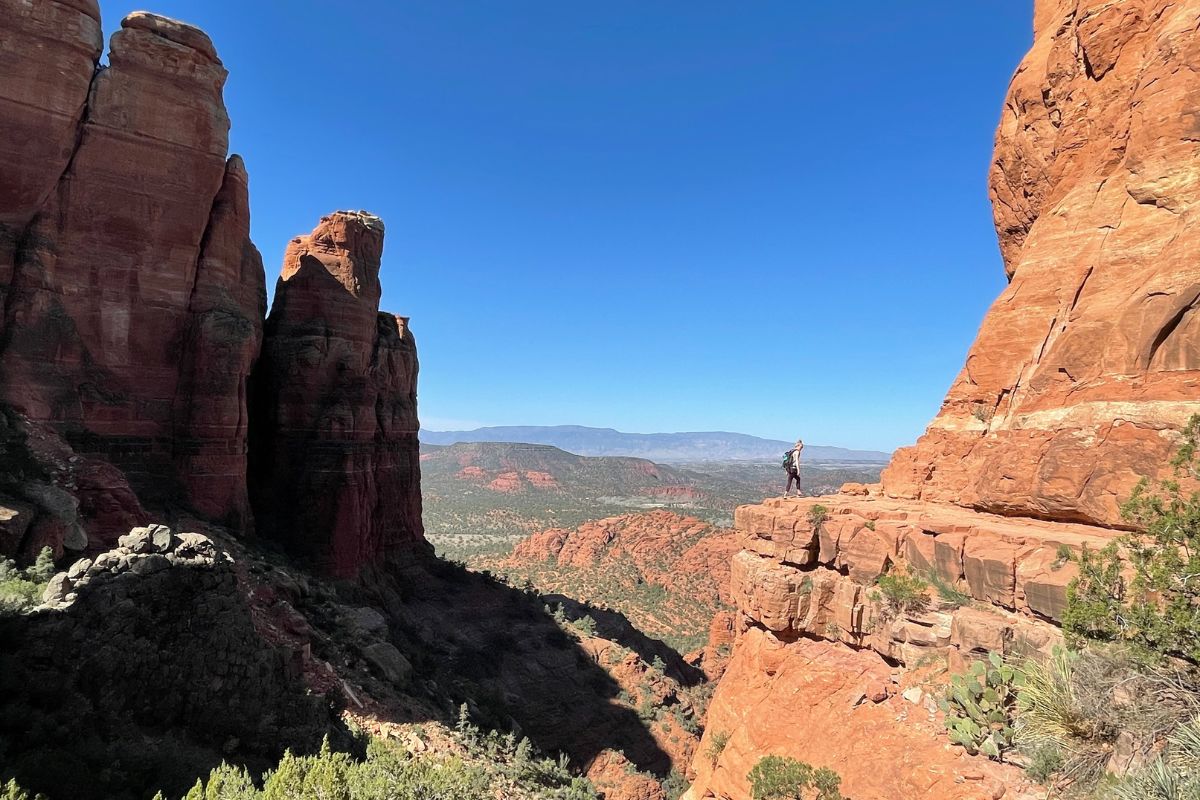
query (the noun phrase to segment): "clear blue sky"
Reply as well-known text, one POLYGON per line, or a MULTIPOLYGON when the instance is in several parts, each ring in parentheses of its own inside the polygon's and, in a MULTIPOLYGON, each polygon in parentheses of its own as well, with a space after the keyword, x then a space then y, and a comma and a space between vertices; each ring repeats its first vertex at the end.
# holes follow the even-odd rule
MULTIPOLYGON (((892 448, 915 440, 936 410, 1003 278, 985 191, 992 137, 1009 77, 1031 39, 1032 0, 940 0, 931 3, 686 0, 424 0, 368 0, 347 4, 306 0, 154 0, 147 8, 201 25, 212 37, 227 68, 232 148, 244 156, 250 170, 253 231, 273 285, 286 241, 335 208, 365 208, 384 217, 388 232, 382 277, 385 309, 412 317, 421 357, 420 410, 426 427, 576 423, 639 431, 726 430, 858 447, 892 448)), ((106 35, 146 0, 103 0, 106 35)))

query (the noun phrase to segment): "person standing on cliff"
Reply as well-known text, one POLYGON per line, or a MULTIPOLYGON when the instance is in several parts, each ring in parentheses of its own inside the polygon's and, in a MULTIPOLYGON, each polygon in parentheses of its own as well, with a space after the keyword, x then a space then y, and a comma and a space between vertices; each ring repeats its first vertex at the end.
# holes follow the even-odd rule
POLYGON ((801 495, 800 473, 801 453, 804 447, 802 439, 797 439, 796 443, 792 450, 787 453, 785 467, 788 474, 788 479, 784 497, 789 497, 793 481, 795 481, 797 496, 801 495))

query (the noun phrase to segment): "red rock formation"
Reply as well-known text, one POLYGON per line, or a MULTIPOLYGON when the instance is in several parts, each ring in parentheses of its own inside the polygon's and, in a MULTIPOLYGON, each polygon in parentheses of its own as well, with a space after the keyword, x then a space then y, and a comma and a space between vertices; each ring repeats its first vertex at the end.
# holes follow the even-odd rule
MULTIPOLYGON (((248 488, 249 378, 262 346, 266 296, 262 259, 249 237, 248 177, 240 157, 226 158, 229 123, 221 95, 227 73, 207 35, 194 27, 141 11, 127 16, 111 40, 108 67, 96 70, 102 42, 94 0, 0 0, 0 206, 0 408, 8 408, 34 428, 45 422, 83 457, 72 471, 73 503, 27 497, 41 490, 8 485, 0 552, 26 551, 35 544, 79 546, 76 511, 98 548, 145 516, 129 487, 150 509, 183 506, 205 519, 242 531, 253 527, 248 488), (48 519, 67 520, 50 531, 48 519)), ((415 405, 416 355, 405 319, 377 313, 382 224, 360 215, 334 215, 312 236, 293 241, 280 285, 265 385, 263 423, 282 427, 258 432, 269 449, 256 460, 268 467, 258 486, 268 531, 304 543, 302 550, 343 575, 395 545, 421 539, 415 405)))
POLYGON ((525 478, 534 488, 543 489, 559 489, 560 485, 555 477, 550 472, 540 471, 528 470, 523 473, 525 478))
POLYGON ((990 184, 996 224, 1010 284, 993 306, 941 410, 916 446, 899 452, 882 478, 886 494, 966 505, 1007 514, 1119 524, 1118 504, 1142 475, 1162 474, 1183 423, 1200 408, 1200 272, 1194 255, 1200 238, 1192 210, 1200 196, 1200 174, 1193 167, 1200 155, 1194 110, 1200 105, 1200 84, 1190 66, 1200 61, 1200 3, 1157 0, 1040 0, 1037 5, 1035 42, 1011 82, 997 136, 990 184))
MULTIPOLYGON (((721 677, 706 729, 733 733, 730 752, 715 769, 699 757, 692 764, 698 776, 689 798, 746 797, 745 775, 759 757, 776 752, 842 771, 848 795, 856 798, 925 797, 934 798, 991 797, 1003 775, 979 759, 966 758, 940 738, 937 705, 921 706, 919 718, 896 712, 905 708, 896 697, 885 714, 853 707, 862 694, 884 700, 896 692, 874 685, 898 664, 904 677, 921 667, 937 669, 923 684, 926 694, 939 695, 946 669, 959 670, 992 652, 1007 656, 1049 653, 1063 638, 1054 623, 1065 608, 1067 583, 1078 573, 1061 552, 1103 548, 1114 532, 1088 525, 1011 518, 928 502, 896 500, 851 485, 852 494, 806 499, 775 499, 737 509, 734 521, 743 549, 733 558, 729 591, 735 609, 733 658, 721 677), (940 583, 945 592, 928 589, 925 607, 897 610, 875 584, 882 574, 899 571, 940 583), (763 720, 740 710, 797 694, 793 707, 808 709, 804 715, 766 715, 763 720), (880 772, 875 761, 861 757, 854 742, 869 730, 876 757, 904 764, 900 771, 880 772), (847 696, 851 716, 839 724, 831 716, 847 696), (839 673, 853 668, 849 681, 839 673)), ((708 651, 730 638, 728 630, 714 623, 708 651)), ((1016 788, 1018 773, 1010 771, 1008 788, 1016 788)))
POLYGON ((252 487, 258 528, 313 561, 320 569, 341 576, 355 575, 362 566, 397 550, 423 545, 416 389, 418 366, 414 341, 405 318, 379 312, 379 269, 384 237, 383 221, 364 212, 338 212, 323 218, 311 234, 295 238, 288 247, 265 334, 261 360, 255 374, 253 409, 252 487))
POLYGON ((261 257, 249 237, 248 179, 242 159, 235 155, 228 160, 222 185, 214 201, 204 239, 188 309, 180 383, 173 407, 175 466, 187 485, 192 508, 203 516, 239 531, 250 526, 251 520, 246 478, 248 437, 247 399, 249 376, 260 349, 266 304, 265 280, 261 257))
POLYGON ((191 26, 142 12, 129 15, 112 38, 108 67, 95 73, 100 43, 97 8, 91 0, 19 2, 4 0, 3 66, 0 83, 0 298, 5 302, 0 327, 0 399, 38 422, 51 423, 81 453, 97 456, 121 468, 141 497, 154 505, 181 501, 212 518, 240 527, 248 522, 245 482, 245 383, 258 347, 265 295, 261 265, 250 241, 245 170, 236 158, 226 163, 228 120, 220 93, 227 74, 207 36, 191 26))
POLYGON ((968 756, 959 748, 949 748, 923 691, 917 704, 878 687, 891 686, 891 669, 871 653, 858 652, 829 642, 805 640, 783 642, 760 629, 752 629, 743 635, 709 707, 704 738, 693 763, 697 775, 685 798, 750 798, 747 775, 764 755, 797 756, 816 767, 830 767, 842 777, 842 794, 855 800, 894 800, 899 797, 926 800, 993 800, 997 798, 1034 797, 1019 768, 968 756), (717 733, 728 736, 727 744, 712 758, 712 742, 717 733))
MULTIPOLYGON (((596 605, 616 609, 627 616, 643 632, 663 638, 682 650, 694 650, 702 641, 712 619, 729 600, 731 558, 740 545, 733 532, 713 526, 701 520, 661 509, 586 522, 574 530, 552 529, 531 535, 517 543, 508 559, 479 562, 520 582, 527 580, 544 592, 559 592, 596 605)), ((717 670, 720 659, 708 660, 701 657, 690 660, 703 662, 703 668, 717 670)))
POLYGON ((524 488, 519 473, 512 471, 500 473, 486 485, 488 489, 496 492, 505 493, 520 493, 524 488))
POLYGON ((735 552, 735 541, 728 531, 716 528, 698 519, 663 510, 635 513, 586 522, 573 531, 553 529, 531 536, 517 543, 509 560, 513 564, 553 560, 559 565, 586 569, 605 565, 615 561, 627 560, 636 565, 648 580, 661 583, 669 589, 686 575, 704 575, 711 578, 714 589, 722 594, 726 591, 729 573, 729 556, 735 552))
POLYGON ((1200 285, 1193 206, 1200 195, 1195 109, 1200 105, 1200 85, 1191 66, 1200 60, 1200 2, 1039 0, 1034 44, 1012 80, 998 133, 990 184, 996 223, 1010 284, 993 306, 940 412, 916 446, 897 452, 879 487, 849 485, 843 495, 804 501, 773 500, 739 509, 735 521, 746 548, 734 558, 731 582, 739 635, 708 717, 708 728, 734 734, 715 767, 698 759, 690 798, 747 797, 746 773, 761 754, 781 753, 841 771, 846 793, 856 798, 1021 796, 1018 783, 946 746, 937 733, 937 711, 898 714, 890 692, 849 686, 844 673, 929 663, 957 668, 985 653, 1045 652, 1055 643, 1074 567, 1061 553, 1105 546, 1121 522, 1118 505, 1142 476, 1164 476, 1184 422, 1200 410, 1200 285), (880 575, 897 568, 931 578, 946 588, 924 610, 899 612, 873 586, 880 575), (753 714, 763 705, 803 708, 803 715, 753 714), (862 694, 882 705, 842 703, 862 694), (954 590, 975 600, 974 607, 953 601, 954 590))
POLYGON ((67 166, 76 147, 79 125, 102 46, 100 12, 94 0, 68 0, 33 4, 19 0, 1 0, 0 13, 6 23, 0 30, 0 187, 0 308, 11 282, 15 249, 32 219, 43 206, 67 166))

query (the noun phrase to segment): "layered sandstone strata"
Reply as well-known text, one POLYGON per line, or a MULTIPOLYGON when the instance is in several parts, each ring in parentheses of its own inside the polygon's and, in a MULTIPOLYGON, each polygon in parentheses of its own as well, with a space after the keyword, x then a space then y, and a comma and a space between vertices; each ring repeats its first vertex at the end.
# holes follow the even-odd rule
POLYGON ((802 500, 777 499, 737 509, 736 524, 745 548, 732 561, 731 594, 745 624, 761 627, 782 638, 819 637, 875 651, 890 661, 910 666, 931 655, 950 657, 952 661, 970 660, 994 651, 1004 655, 1048 651, 1061 640, 1056 625, 1066 605, 1066 588, 1078 572, 1073 558, 1086 546, 1094 550, 1107 544, 1107 531, 1090 526, 1018 521, 990 514, 877 497, 836 496, 802 500), (892 609, 876 585, 881 575, 897 572, 923 577, 941 586, 946 597, 931 591, 928 607, 910 611, 892 609))
MULTIPOLYGON (((949 506, 887 498, 858 488, 852 494, 806 499, 775 499, 736 510, 735 525, 744 548, 733 559, 730 582, 734 612, 734 647, 709 711, 704 742, 691 766, 697 777, 688 798, 749 797, 746 775, 763 755, 786 755, 840 772, 845 794, 860 800, 881 800, 898 796, 941 799, 1024 797, 1021 771, 969 756, 946 742, 936 701, 943 691, 947 670, 960 670, 991 653, 1016 657, 1050 653, 1063 639, 1056 624, 1065 606, 1067 585, 1078 572, 1070 556, 1105 545, 1113 532, 1092 526, 1021 520, 949 506), (929 585, 925 604, 904 608, 891 601, 877 583, 887 573, 923 577, 929 585), (730 742, 714 760, 705 746, 719 733, 730 742), (787 713, 760 713, 765 706, 789 709, 787 713)), ((729 633, 715 626, 716 638, 727 639, 729 633)))
POLYGON ((939 414, 916 446, 899 452, 882 479, 889 496, 947 502, 1010 514, 1119 525, 1118 504, 1142 475, 1164 474, 1180 428, 1200 407, 1200 270, 1195 255, 1200 242, 1195 206, 1200 196, 1200 147, 1195 111, 1200 105, 1200 81, 1192 67, 1200 61, 1200 2, 1155 0, 1038 0, 1034 44, 1016 72, 1003 107, 990 182, 996 226, 1010 283, 991 309, 939 414))
POLYGON ((385 233, 381 219, 362 212, 337 212, 323 218, 310 235, 297 237, 288 246, 267 325, 261 359, 254 377, 252 484, 258 528, 312 560, 319 568, 339 576, 353 576, 361 566, 392 552, 424 544, 421 510, 416 386, 418 367, 415 344, 405 318, 379 311, 379 270, 385 233))
POLYGON ((247 526, 245 393, 249 370, 258 349, 265 303, 263 267, 250 240, 245 168, 237 158, 226 160, 229 120, 221 97, 226 72, 206 34, 192 27, 142 11, 129 15, 111 39, 108 67, 97 69, 101 41, 96 4, 90 0, 2 0, 0 10, 5 20, 0 78, 0 286, 0 399, 37 422, 51 423, 81 453, 97 456, 121 468, 143 499, 155 504, 178 500, 209 517, 237 527, 247 526))

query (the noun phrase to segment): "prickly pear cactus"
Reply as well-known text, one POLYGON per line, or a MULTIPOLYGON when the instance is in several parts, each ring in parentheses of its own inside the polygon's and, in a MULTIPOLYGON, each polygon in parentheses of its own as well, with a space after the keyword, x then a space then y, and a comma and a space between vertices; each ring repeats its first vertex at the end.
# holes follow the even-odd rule
POLYGON ((987 661, 974 662, 966 674, 953 676, 944 698, 939 704, 945 715, 945 724, 951 741, 963 747, 971 754, 981 753, 997 761, 1002 761, 1006 751, 1012 748, 1014 737, 1014 715, 1016 707, 1017 689, 1023 681, 1023 675, 1014 667, 1005 663, 999 654, 990 653, 987 661))

